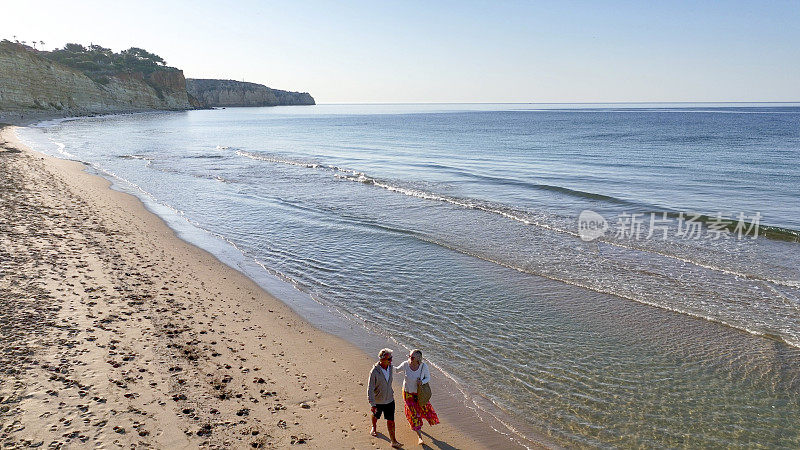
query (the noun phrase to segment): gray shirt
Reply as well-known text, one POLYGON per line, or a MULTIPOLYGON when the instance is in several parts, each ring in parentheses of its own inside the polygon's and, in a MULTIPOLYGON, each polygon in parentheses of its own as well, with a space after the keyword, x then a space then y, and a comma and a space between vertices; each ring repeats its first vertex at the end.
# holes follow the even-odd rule
POLYGON ((387 404, 394 401, 394 395, 392 385, 393 374, 392 373, 392 367, 389 365, 389 376, 388 381, 385 377, 385 373, 377 362, 370 371, 368 386, 368 399, 371 406, 375 406, 377 404, 387 404))

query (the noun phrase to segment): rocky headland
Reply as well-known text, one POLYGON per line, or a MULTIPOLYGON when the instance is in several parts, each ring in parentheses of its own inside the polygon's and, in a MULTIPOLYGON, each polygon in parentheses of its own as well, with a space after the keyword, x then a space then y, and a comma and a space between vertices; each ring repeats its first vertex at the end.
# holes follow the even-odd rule
POLYGON ((308 105, 314 105, 315 101, 310 94, 273 89, 260 84, 230 80, 212 79, 194 79, 190 78, 186 80, 188 93, 202 104, 208 107, 265 106, 308 105))
POLYGON ((46 58, 39 52, 26 46, 3 40, 0 44, 0 122, 23 124, 48 118, 156 110, 181 110, 194 108, 186 91, 186 81, 181 70, 166 67, 146 74, 142 72, 122 72, 94 80, 79 70, 46 58))
POLYGON ((62 49, 46 52, 3 39, 0 43, 0 123, 23 125, 51 118, 123 113, 160 110, 179 110, 231 106, 315 105, 315 101, 309 94, 272 89, 261 84, 209 79, 186 79, 181 70, 169 66, 158 56, 136 47, 117 53, 97 45, 87 47, 77 44, 68 44, 62 49))

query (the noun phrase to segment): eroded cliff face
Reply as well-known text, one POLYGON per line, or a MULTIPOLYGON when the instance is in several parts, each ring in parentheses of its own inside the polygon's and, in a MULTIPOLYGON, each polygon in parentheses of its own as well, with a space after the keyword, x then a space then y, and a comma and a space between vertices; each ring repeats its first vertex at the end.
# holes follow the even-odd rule
POLYGON ((302 105, 314 105, 315 101, 310 94, 273 89, 260 84, 229 80, 207 79, 190 79, 186 79, 188 93, 206 107, 263 106, 302 105))
POLYGON ((146 76, 140 73, 120 74, 110 77, 108 83, 102 84, 91 80, 81 72, 51 61, 38 55, 35 51, 20 45, 8 42, 0 42, 0 122, 11 123, 27 123, 39 119, 62 116, 74 116, 155 110, 179 110, 192 108, 186 89, 186 81, 181 70, 156 71, 146 76))

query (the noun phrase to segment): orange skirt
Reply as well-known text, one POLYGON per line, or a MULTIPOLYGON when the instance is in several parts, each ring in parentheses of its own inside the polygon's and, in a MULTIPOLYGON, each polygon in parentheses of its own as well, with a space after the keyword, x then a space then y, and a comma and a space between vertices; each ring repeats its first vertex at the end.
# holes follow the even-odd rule
POLYGON ((403 390, 404 404, 404 409, 406 417, 413 430, 418 431, 421 429, 423 424, 422 419, 426 419, 431 426, 435 425, 440 423, 431 403, 429 401, 425 406, 420 406, 418 400, 418 395, 415 393, 409 393, 403 390))

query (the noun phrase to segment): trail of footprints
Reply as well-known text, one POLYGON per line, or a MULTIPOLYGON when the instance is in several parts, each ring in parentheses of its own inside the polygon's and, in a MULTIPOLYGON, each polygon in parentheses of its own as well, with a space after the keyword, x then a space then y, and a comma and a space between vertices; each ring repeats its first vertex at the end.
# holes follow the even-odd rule
MULTIPOLYGON (((163 250, 134 241, 114 219, 104 223, 92 206, 75 194, 59 178, 50 178, 35 157, 17 153, 0 153, 0 297, 0 442, 4 448, 85 446, 156 447, 166 442, 211 448, 244 447, 256 448, 316 444, 303 430, 302 420, 328 420, 312 410, 323 397, 326 379, 312 383, 288 356, 281 342, 268 338, 236 299, 225 298, 163 250), (248 353, 246 345, 226 333, 227 323, 243 323, 242 333, 259 340, 260 353, 248 353), (286 374, 293 376, 297 385, 293 392, 281 392, 275 379, 286 374), (202 303, 213 298, 221 301, 202 303)), ((340 439, 357 429, 352 423, 348 429, 339 429, 340 439)), ((338 398, 337 411, 345 407, 340 393, 329 393, 338 398)))

